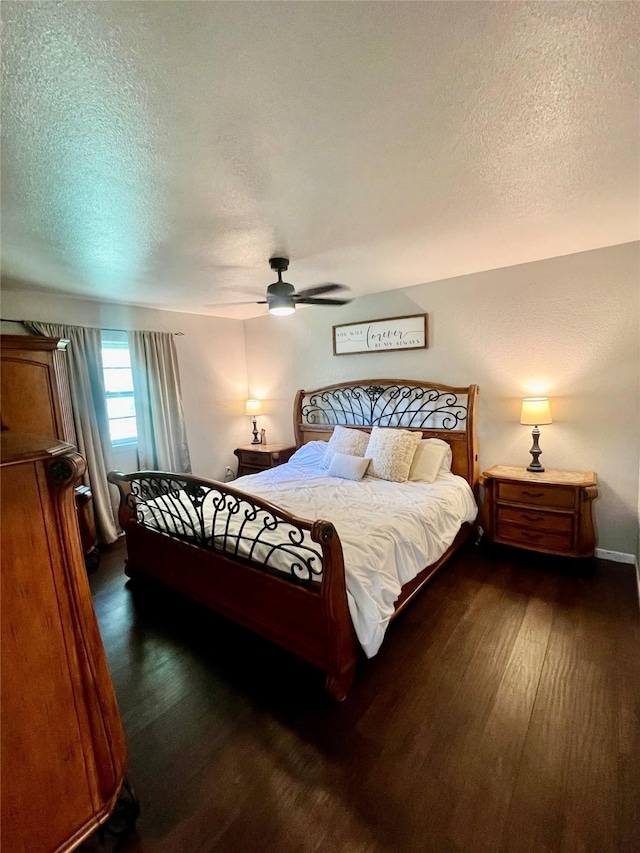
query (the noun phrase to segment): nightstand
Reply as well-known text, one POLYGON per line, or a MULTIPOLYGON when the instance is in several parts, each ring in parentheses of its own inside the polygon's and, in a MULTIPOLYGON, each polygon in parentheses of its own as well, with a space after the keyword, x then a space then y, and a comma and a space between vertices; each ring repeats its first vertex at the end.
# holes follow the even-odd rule
POLYGON ((542 473, 532 473, 521 467, 497 465, 482 473, 479 482, 484 488, 484 501, 482 514, 484 533, 491 541, 556 555, 579 557, 593 556, 596 540, 592 514, 592 503, 598 493, 596 475, 592 472, 549 469, 542 473))
POLYGON ((295 451, 297 447, 277 444, 259 445, 248 445, 237 448, 234 452, 239 461, 238 470, 238 477, 259 472, 275 467, 288 461, 295 451))

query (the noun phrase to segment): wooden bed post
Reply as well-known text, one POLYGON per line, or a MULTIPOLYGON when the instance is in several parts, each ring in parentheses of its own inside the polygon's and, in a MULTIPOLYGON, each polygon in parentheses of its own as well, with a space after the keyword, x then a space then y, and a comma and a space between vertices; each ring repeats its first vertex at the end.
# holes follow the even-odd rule
POLYGON ((118 520, 123 532, 131 521, 135 521, 135 513, 128 499, 131 494, 131 484, 121 472, 111 471, 107 477, 108 481, 113 484, 118 488, 120 495, 120 501, 118 511, 118 520))
POLYGON ((316 521, 311 530, 312 539, 320 543, 323 549, 323 575, 321 585, 321 606, 328 623, 329 659, 329 667, 325 684, 327 691, 338 701, 343 701, 354 679, 355 667, 359 654, 359 647, 348 608, 347 594, 342 547, 333 524, 322 521, 316 521))
POLYGON ((479 387, 476 383, 468 387, 467 400, 467 412, 466 441, 468 457, 468 470, 469 474, 467 478, 477 500, 478 495, 479 475, 479 462, 477 438, 476 417, 476 406, 479 387))
POLYGON ((297 447, 300 448, 303 442, 302 436, 300 418, 301 420, 301 410, 303 398, 305 393, 303 389, 297 390, 293 408, 293 421, 295 442, 297 447))

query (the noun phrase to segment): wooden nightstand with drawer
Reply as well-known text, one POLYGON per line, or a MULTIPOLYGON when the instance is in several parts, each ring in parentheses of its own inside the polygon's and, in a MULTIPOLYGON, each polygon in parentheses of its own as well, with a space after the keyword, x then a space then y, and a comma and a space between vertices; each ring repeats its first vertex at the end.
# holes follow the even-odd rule
POLYGON ((484 472, 479 479, 484 489, 484 501, 482 514, 484 533, 491 541, 556 555, 578 557, 593 557, 596 541, 592 512, 592 502, 598 495, 596 474, 589 472, 549 469, 542 473, 532 473, 521 467, 496 465, 484 472))
POLYGON ((239 446, 234 452, 238 459, 238 477, 263 471, 275 467, 288 461, 295 451, 297 447, 285 445, 273 444, 258 445, 239 446))

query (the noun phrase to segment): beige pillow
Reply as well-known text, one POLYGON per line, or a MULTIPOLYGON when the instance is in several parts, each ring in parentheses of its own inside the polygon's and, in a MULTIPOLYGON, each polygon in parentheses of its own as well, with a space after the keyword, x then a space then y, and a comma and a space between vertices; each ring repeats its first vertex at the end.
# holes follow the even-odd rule
POLYGON ((364 457, 369 439, 369 434, 359 430, 340 426, 336 426, 328 443, 323 462, 323 467, 328 468, 336 452, 359 457, 364 457))
POLYGON ((422 435, 419 431, 415 432, 398 429, 373 427, 367 448, 364 456, 372 459, 367 472, 371 476, 394 482, 407 482, 413 458, 422 435))
POLYGON ((329 476, 345 479, 360 481, 363 478, 370 463, 370 459, 336 452, 333 456, 328 472, 329 476))
POLYGON ((414 456, 409 475, 409 481, 433 483, 441 471, 451 471, 452 452, 449 444, 441 439, 426 439, 420 441, 414 456))

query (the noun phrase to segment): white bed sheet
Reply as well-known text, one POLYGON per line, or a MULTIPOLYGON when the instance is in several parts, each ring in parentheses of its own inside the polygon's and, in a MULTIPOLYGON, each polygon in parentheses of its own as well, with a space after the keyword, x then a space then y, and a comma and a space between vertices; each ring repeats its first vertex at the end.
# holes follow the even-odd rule
POLYGON ((475 521, 478 510, 472 490, 464 479, 450 473, 442 474, 431 484, 415 482, 393 483, 367 476, 359 482, 330 477, 321 465, 327 443, 316 441, 306 444, 293 455, 288 463, 260 473, 239 478, 232 483, 234 487, 267 500, 303 518, 325 520, 334 523, 343 547, 348 603, 356 634, 367 656, 372 657, 379 649, 402 587, 423 569, 438 560, 451 544, 463 523, 475 521))

